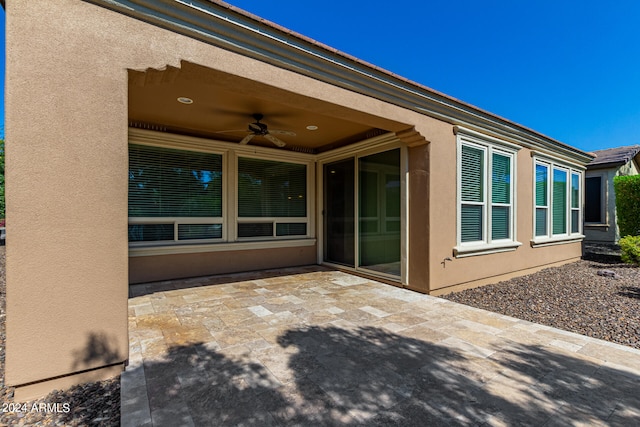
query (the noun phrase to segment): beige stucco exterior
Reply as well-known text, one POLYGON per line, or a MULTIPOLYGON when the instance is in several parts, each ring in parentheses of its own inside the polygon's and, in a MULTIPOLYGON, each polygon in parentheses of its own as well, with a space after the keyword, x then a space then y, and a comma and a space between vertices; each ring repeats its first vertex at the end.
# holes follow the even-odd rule
MULTIPOLYGON (((188 63, 204 69, 201 80, 216 74, 232 90, 247 92, 249 87, 270 100, 286 106, 399 134, 397 140, 407 149, 407 243, 403 249, 407 281, 397 284, 422 292, 437 294, 480 285, 580 258, 580 242, 531 247, 533 225, 533 164, 530 148, 522 148, 517 155, 517 239, 523 244, 514 251, 458 258, 452 254, 456 243, 456 139, 454 123, 370 96, 272 65, 81 0, 58 0, 54 2, 7 1, 6 177, 7 187, 7 217, 11 236, 7 244, 7 332, 6 383, 17 387, 16 398, 25 399, 71 383, 114 374, 128 358, 127 317, 127 288, 130 283, 317 263, 322 241, 288 247, 131 256, 127 239, 127 197, 130 70, 160 69, 188 63)), ((504 135, 513 143, 523 137, 504 135)), ((500 137, 495 129, 487 133, 500 137)))
POLYGON ((300 266, 314 264, 316 260, 316 245, 307 246, 271 249, 257 249, 165 255, 132 257, 129 258, 129 283, 141 283, 172 279, 238 272, 242 271, 270 269, 284 267, 300 266))

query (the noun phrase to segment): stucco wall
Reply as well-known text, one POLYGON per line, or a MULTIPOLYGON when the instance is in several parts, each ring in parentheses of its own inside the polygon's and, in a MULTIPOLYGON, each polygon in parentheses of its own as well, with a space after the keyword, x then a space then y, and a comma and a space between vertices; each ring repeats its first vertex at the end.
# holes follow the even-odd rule
POLYGON ((141 283, 180 278, 229 273, 253 270, 260 270, 285 267, 308 265, 316 263, 316 245, 309 246, 271 249, 260 249, 236 251, 227 251, 151 256, 129 257, 129 277, 130 283, 141 283))
POLYGON ((6 115, 7 162, 6 169, 7 197, 7 221, 11 236, 7 244, 7 347, 5 379, 9 385, 19 385, 88 369, 124 362, 128 353, 126 305, 127 301, 127 221, 121 214, 127 205, 127 183, 122 178, 127 166, 126 91, 127 73, 121 61, 109 61, 110 53, 118 50, 117 35, 104 19, 107 13, 77 1, 38 2, 16 0, 7 2, 6 27, 7 38, 6 115), (101 345, 109 351, 95 353, 101 345))
POLYGON ((428 260, 430 231, 428 222, 430 204, 429 189, 429 144, 409 149, 409 225, 408 258, 408 287, 421 292, 429 292, 429 272, 428 263, 423 261, 428 260))

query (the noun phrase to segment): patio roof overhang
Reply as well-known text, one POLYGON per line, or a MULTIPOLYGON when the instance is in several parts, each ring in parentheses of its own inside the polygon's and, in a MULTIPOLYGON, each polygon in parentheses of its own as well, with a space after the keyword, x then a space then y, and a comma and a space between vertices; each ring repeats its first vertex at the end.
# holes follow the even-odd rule
POLYGON ((586 163, 592 159, 591 155, 518 124, 401 77, 251 14, 218 0, 193 0, 189 1, 163 0, 84 0, 167 29, 275 66, 296 72, 330 84, 366 95, 452 124, 468 127, 543 152, 552 152, 556 155, 580 163, 586 163))
MULTIPOLYGON (((409 124, 355 110, 242 77, 181 60, 180 67, 167 66, 162 69, 149 69, 142 71, 129 70, 129 123, 132 128, 147 129, 238 143, 248 134, 248 124, 256 121, 251 115, 258 113, 264 116, 261 123, 267 125, 269 130, 285 130, 294 134, 280 133, 275 135, 287 144, 284 149, 312 154, 324 152, 383 134, 395 133, 408 144, 415 143, 417 134, 409 124)), ((250 142, 251 146, 261 146, 275 148, 272 142, 263 137, 254 137, 250 142)))

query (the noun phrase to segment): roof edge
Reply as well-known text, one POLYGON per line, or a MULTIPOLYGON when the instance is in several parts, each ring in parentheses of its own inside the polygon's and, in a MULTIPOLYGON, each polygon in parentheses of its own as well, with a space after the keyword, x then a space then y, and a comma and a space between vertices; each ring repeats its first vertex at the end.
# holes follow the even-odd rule
POLYGON ((592 159, 592 155, 546 136, 536 131, 412 81, 349 55, 219 0, 83 0, 91 3, 240 54, 349 90, 356 92, 451 123, 490 133, 531 148, 560 153, 579 162, 587 163, 592 159))

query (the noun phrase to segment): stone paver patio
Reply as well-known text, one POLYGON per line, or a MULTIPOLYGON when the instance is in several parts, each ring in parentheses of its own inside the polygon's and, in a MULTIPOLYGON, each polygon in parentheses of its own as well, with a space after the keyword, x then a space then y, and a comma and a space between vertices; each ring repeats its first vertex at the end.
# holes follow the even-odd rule
POLYGON ((310 267, 192 279, 132 286, 129 304, 130 363, 122 377, 122 426, 166 426, 253 425, 257 426, 382 425, 418 426, 481 425, 501 426, 640 425, 640 351, 446 301, 315 265, 310 267))

